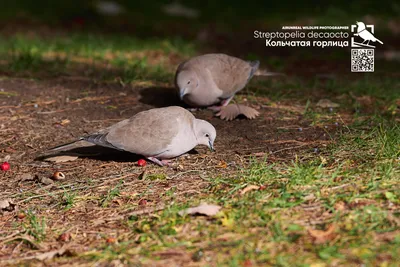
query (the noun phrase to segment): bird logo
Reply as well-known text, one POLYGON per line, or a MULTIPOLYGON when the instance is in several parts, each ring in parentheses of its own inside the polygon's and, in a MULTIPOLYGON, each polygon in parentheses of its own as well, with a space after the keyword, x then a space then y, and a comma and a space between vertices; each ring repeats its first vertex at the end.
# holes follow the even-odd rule
POLYGON ((372 45, 370 45, 371 40, 373 42, 377 42, 381 44, 383 44, 383 42, 375 37, 374 34, 374 26, 372 25, 367 25, 367 26, 362 22, 358 22, 357 20, 356 25, 352 25, 352 31, 354 30, 355 31, 354 36, 358 36, 362 38, 364 42, 360 43, 354 41, 354 37, 352 37, 352 46, 355 47, 364 47, 362 46, 374 48, 376 47, 372 45), (367 29, 368 26, 370 30, 367 29))

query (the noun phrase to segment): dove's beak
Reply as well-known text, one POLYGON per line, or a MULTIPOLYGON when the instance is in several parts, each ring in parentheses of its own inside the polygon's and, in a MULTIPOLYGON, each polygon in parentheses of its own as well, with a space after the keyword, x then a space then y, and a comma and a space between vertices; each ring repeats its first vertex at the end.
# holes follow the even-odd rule
POLYGON ((186 94, 186 88, 182 88, 184 89, 180 90, 180 99, 183 100, 183 98, 186 94))
POLYGON ((215 152, 215 150, 211 141, 210 139, 209 143, 209 147, 212 152, 215 152))

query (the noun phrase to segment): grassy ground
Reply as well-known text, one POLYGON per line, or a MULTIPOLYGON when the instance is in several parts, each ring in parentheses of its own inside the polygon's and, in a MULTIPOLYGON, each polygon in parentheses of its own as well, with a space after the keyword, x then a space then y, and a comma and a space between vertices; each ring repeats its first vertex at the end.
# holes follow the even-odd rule
MULTIPOLYGON (((375 74, 350 74, 348 51, 335 52, 295 50, 279 54, 256 43, 246 45, 259 48, 243 50, 243 43, 233 43, 229 36, 211 38, 206 44, 179 36, 142 38, 135 35, 92 33, 38 28, 34 31, 28 27, 15 34, 5 27, 0 37, 0 158, 10 157, 11 170, 0 174, 0 199, 9 198, 16 205, 0 212, 0 265, 21 265, 145 266, 398 266, 400 250, 400 87, 397 61, 376 60, 375 74), (189 154, 175 160, 172 168, 161 168, 150 163, 144 167, 137 166, 135 157, 124 153, 102 156, 89 156, 66 162, 51 163, 35 160, 40 153, 49 148, 110 125, 143 110, 155 107, 178 104, 173 87, 172 79, 177 64, 190 56, 205 52, 225 50, 245 58, 260 58, 264 67, 289 74, 286 78, 253 79, 247 88, 236 97, 236 101, 258 108, 262 115, 253 121, 241 119, 225 123, 206 111, 195 112, 197 117, 209 120, 217 129, 216 152, 212 153, 200 147, 197 154, 189 154), (214 216, 179 216, 179 211, 203 202, 221 206, 221 211, 214 216), (323 108, 316 104, 322 99, 328 99, 340 105, 336 108, 323 108), (56 171, 62 171, 67 178, 56 182, 45 180, 56 171)), ((386 45, 396 49, 397 42, 386 45)))

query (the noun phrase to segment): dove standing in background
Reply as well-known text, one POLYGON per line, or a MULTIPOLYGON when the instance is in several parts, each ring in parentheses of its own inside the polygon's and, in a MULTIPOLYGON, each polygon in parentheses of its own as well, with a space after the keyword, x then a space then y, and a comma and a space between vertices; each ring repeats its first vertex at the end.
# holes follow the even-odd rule
POLYGON ((175 77, 175 84, 179 92, 180 97, 184 102, 193 107, 208 107, 215 111, 219 111, 218 115, 222 118, 233 118, 242 113, 248 118, 252 118, 258 115, 257 111, 249 107, 241 112, 237 108, 224 109, 229 103, 236 93, 244 88, 251 78, 255 75, 273 76, 279 74, 273 73, 258 71, 259 61, 247 61, 231 56, 224 54, 204 54, 190 59, 180 64, 177 69, 175 77))
POLYGON ((353 35, 358 36, 360 36, 363 40, 364 38, 363 45, 367 40, 368 42, 367 44, 368 46, 370 41, 376 42, 376 41, 380 43, 381 44, 383 44, 383 42, 376 38, 375 38, 373 34, 369 32, 366 28, 366 25, 362 22, 356 22, 357 26, 357 33, 353 35))
MULTIPOLYGON (((90 143, 101 146, 129 152, 143 156, 155 163, 161 166, 168 164, 167 160, 181 155, 191 150, 198 145, 207 145, 212 151, 214 141, 216 137, 216 131, 214 127, 206 121, 195 118, 192 113, 183 108, 175 106, 158 108, 140 112, 130 118, 117 123, 108 128, 101 133, 95 134, 80 138, 77 142, 84 140, 90 143)), ((51 151, 64 151, 70 147, 75 149, 74 142, 69 144, 64 145, 51 149, 51 151)))

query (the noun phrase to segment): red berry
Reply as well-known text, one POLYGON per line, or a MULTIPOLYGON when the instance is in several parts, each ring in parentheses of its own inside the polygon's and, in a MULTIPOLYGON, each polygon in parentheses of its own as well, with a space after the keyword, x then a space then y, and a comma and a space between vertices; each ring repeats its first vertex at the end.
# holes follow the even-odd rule
POLYGON ((67 242, 69 242, 71 238, 71 234, 69 233, 64 233, 62 234, 58 237, 59 242, 60 241, 67 242))
POLYGON ((147 205, 147 200, 146 199, 142 199, 140 200, 139 200, 138 204, 141 206, 147 205))
POLYGON ((10 168, 10 164, 7 162, 5 162, 0 165, 0 169, 4 171, 8 171, 10 168))
POLYGON ((140 161, 139 159, 137 163, 138 165, 139 166, 144 167, 146 165, 146 161, 144 159, 140 159, 140 161))
POLYGON ((259 190, 265 190, 267 187, 265 185, 261 185, 259 188, 259 190))
POLYGON ((110 244, 115 243, 116 242, 116 238, 112 237, 108 237, 106 240, 107 243, 110 244))

